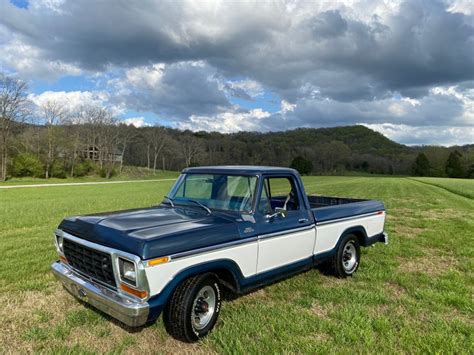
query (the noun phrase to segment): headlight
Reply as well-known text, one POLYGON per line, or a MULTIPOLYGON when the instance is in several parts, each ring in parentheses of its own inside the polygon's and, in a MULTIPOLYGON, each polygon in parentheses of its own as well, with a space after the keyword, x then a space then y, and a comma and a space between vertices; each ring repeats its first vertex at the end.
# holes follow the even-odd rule
POLYGON ((120 278, 127 283, 132 284, 130 285, 136 286, 136 270, 135 265, 134 263, 124 259, 120 258, 119 257, 119 262, 120 278))
POLYGON ((63 237, 61 236, 56 236, 57 245, 59 250, 59 252, 63 253, 64 252, 63 249, 63 237))

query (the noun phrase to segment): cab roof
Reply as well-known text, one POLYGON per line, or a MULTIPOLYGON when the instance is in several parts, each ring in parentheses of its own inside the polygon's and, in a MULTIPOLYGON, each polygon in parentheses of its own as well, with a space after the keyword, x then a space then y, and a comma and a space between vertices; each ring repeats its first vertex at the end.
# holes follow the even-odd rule
POLYGON ((283 173, 287 174, 289 173, 294 174, 298 174, 296 170, 290 168, 269 166, 255 166, 233 165, 227 166, 204 166, 187 168, 182 170, 182 173, 204 173, 227 174, 231 174, 254 175, 268 173, 276 173, 274 174, 283 173))

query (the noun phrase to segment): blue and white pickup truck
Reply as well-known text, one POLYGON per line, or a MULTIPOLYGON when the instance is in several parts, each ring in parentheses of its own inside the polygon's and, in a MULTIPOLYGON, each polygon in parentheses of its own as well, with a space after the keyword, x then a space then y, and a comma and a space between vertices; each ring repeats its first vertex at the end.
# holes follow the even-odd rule
POLYGON ((53 273, 66 289, 76 297, 133 328, 155 320, 162 312, 166 329, 173 337, 186 341, 195 341, 204 336, 214 327, 221 309, 222 288, 241 294, 308 268, 325 261, 337 277, 351 276, 359 267, 361 246, 368 246, 378 242, 388 243, 388 236, 384 233, 385 205, 380 201, 306 195, 300 176, 294 169, 271 167, 243 166, 191 167, 184 170, 160 205, 153 207, 67 218, 62 221, 55 233, 55 243, 60 259, 52 265, 53 273))

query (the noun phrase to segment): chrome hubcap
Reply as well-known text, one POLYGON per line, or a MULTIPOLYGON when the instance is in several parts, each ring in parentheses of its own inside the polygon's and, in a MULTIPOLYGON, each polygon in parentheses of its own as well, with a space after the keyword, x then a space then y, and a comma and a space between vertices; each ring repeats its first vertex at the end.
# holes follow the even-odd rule
POLYGON ((197 330, 201 330, 207 326, 211 320, 214 314, 216 305, 216 295, 214 289, 210 286, 204 286, 198 293, 195 298, 193 303, 192 314, 192 319, 193 327, 197 330))
POLYGON ((355 268, 357 261, 357 251, 353 241, 350 241, 345 244, 342 257, 343 266, 346 272, 351 272, 355 268))

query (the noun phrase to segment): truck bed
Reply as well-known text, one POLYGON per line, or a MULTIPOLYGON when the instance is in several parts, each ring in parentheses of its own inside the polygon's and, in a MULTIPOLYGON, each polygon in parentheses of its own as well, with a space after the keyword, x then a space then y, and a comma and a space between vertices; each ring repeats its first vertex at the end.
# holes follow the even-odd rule
POLYGON ((342 198, 338 197, 320 196, 316 196, 308 195, 308 200, 311 208, 315 208, 313 209, 324 207, 352 203, 364 201, 368 201, 363 199, 342 198))
POLYGON ((308 200, 317 224, 320 223, 329 223, 339 219, 357 216, 385 210, 384 204, 380 201, 372 200, 345 198, 322 196, 314 196, 308 195, 308 200))

